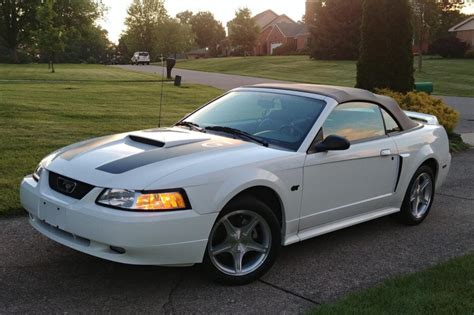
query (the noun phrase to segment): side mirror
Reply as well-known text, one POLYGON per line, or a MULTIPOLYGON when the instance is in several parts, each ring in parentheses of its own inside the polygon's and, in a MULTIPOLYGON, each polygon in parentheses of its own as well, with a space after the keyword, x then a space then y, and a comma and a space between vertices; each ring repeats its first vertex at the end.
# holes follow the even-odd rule
POLYGON ((350 143, 346 138, 334 135, 329 135, 325 140, 319 143, 315 146, 315 151, 318 152, 337 151, 341 151, 346 150, 350 148, 350 143))

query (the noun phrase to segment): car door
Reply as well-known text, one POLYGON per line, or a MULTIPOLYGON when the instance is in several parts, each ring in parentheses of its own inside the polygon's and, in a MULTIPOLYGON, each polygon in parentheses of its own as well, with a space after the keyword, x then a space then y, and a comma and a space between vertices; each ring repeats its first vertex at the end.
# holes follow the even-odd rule
POLYGON ((324 123, 315 142, 321 141, 330 135, 336 135, 344 137, 352 143, 349 149, 342 151, 334 151, 313 153, 309 152, 306 159, 304 169, 304 181, 300 224, 299 231, 359 216, 386 207, 392 199, 398 176, 399 162, 396 144, 387 134, 381 110, 377 104, 355 102, 338 105, 324 123))

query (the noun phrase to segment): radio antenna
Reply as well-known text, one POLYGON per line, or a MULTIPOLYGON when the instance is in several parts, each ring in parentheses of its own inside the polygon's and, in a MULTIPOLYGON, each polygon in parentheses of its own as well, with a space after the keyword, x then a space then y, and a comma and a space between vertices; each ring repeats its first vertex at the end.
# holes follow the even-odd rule
POLYGON ((161 83, 161 90, 160 97, 159 110, 159 114, 158 127, 161 128, 161 124, 162 108, 163 97, 164 79, 164 60, 163 55, 162 53, 160 57, 161 59, 162 74, 161 83))

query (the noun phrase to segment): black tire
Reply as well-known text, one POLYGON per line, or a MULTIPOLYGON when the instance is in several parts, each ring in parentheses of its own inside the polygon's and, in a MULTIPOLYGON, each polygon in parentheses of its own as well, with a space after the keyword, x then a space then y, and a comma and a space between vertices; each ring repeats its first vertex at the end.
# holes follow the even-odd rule
MULTIPOLYGON (((204 259, 204 265, 212 279, 217 282, 227 285, 242 285, 247 284, 256 280, 263 276, 273 265, 279 253, 281 246, 281 227, 279 222, 272 210, 263 202, 250 195, 246 195, 237 198, 228 203, 221 212, 215 223, 210 235, 204 259), (264 220, 267 225, 264 225, 269 229, 271 237, 271 243, 266 254, 255 254, 258 255, 267 255, 259 266, 253 271, 243 275, 232 275, 221 270, 214 262, 216 259, 211 259, 211 250, 214 239, 211 239, 220 227, 218 223, 225 217, 232 218, 238 217, 241 209, 264 220)), ((235 259, 233 255, 229 253, 223 253, 228 255, 231 260, 235 259)), ((252 254, 250 251, 242 256, 248 255, 252 259, 252 254)), ((242 258, 241 266, 244 266, 244 258, 242 258)), ((259 222, 255 229, 259 228, 259 222)), ((251 234, 257 232, 252 230, 251 234)))
POLYGON ((412 226, 418 225, 423 222, 428 215, 434 201, 435 189, 435 178, 434 171, 428 165, 422 165, 416 172, 411 180, 406 193, 402 204, 400 213, 397 214, 397 219, 402 223, 412 226), (431 183, 431 193, 428 192, 424 195, 430 195, 429 201, 427 205, 422 214, 416 216, 413 211, 412 194, 415 188, 414 186, 417 184, 417 179, 421 176, 426 176, 430 179, 431 183))

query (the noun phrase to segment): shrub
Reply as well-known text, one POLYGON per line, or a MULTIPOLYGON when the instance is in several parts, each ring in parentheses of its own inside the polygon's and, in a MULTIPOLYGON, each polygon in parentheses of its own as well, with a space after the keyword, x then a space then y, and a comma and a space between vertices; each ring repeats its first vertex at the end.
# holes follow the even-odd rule
MULTIPOLYGON (((10 63, 12 62, 11 51, 5 47, 4 47, 0 45, 0 63, 10 63)), ((18 61, 20 64, 24 64, 31 63, 33 60, 26 50, 18 49, 17 52, 18 57, 18 61)))
POLYGON ((291 41, 287 43, 274 49, 272 54, 275 55, 283 56, 284 55, 291 55, 296 54, 297 50, 297 47, 296 42, 292 41, 291 41))
POLYGON ((470 50, 465 53, 465 58, 470 59, 474 59, 474 50, 470 50))
POLYGON ((430 54, 436 54, 441 56, 445 58, 463 58, 469 47, 467 43, 460 41, 457 37, 449 36, 450 37, 445 37, 437 40, 431 44, 429 50, 430 54))
POLYGON ((86 61, 87 64, 96 64, 98 63, 96 58, 92 56, 89 56, 86 61))
POLYGON ((455 127, 459 120, 459 113, 444 103, 441 99, 435 98, 423 92, 409 92, 405 94, 391 91, 386 89, 378 89, 377 93, 391 97, 397 101, 401 108, 405 110, 423 113, 433 115, 437 117, 441 125, 443 125, 448 134, 452 134, 455 127))

